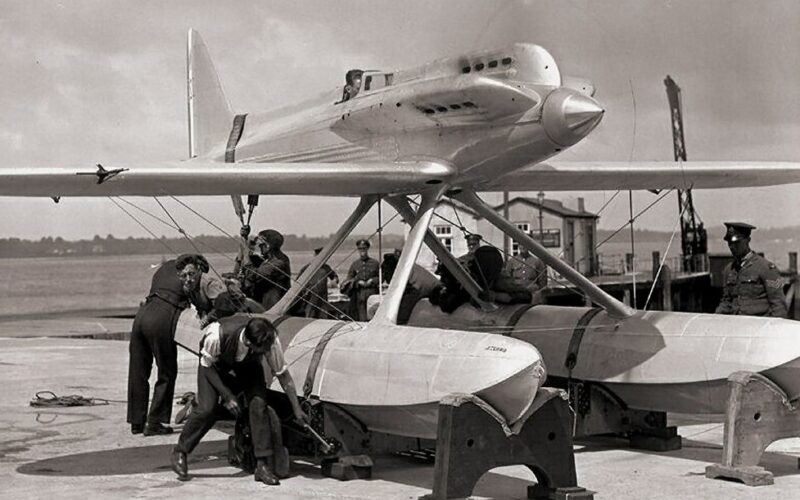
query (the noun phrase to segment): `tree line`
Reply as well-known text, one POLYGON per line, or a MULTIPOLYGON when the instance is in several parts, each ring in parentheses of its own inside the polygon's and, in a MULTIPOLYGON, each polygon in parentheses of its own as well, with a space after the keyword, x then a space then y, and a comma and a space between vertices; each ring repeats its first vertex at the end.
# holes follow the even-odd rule
MULTIPOLYGON (((105 237, 96 235, 90 240, 67 241, 60 237, 44 237, 38 240, 27 240, 16 238, 8 238, 0 239, 0 258, 43 257, 53 256, 126 255, 156 254, 175 255, 200 251, 204 253, 234 253, 238 252, 239 238, 231 238, 224 236, 197 236, 190 241, 185 238, 117 238, 110 234, 105 237)), ((286 234, 283 247, 283 251, 309 251, 322 246, 329 240, 331 236, 313 236, 286 234)), ((383 248, 402 247, 404 239, 402 235, 383 234, 383 248)), ((343 244, 343 248, 353 247, 356 240, 366 236, 351 235, 343 244)))

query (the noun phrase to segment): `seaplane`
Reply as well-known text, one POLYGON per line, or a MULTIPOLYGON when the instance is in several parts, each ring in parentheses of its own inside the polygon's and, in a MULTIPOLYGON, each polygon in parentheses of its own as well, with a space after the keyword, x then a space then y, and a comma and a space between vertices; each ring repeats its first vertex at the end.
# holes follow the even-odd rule
MULTIPOLYGON (((441 59, 407 70, 356 72, 346 88, 338 87, 311 100, 265 113, 233 113, 204 43, 197 31, 189 30, 187 74, 190 158, 182 161, 158 161, 129 164, 20 167, 0 170, 0 195, 48 197, 262 195, 315 195, 359 197, 358 205, 284 296, 266 315, 277 324, 294 379, 306 381, 305 396, 340 407, 367 429, 402 436, 435 438, 437 402, 448 393, 471 393, 488 402, 509 425, 519 421, 533 408, 534 396, 549 374, 605 384, 633 407, 674 412, 722 412, 726 396, 725 379, 736 370, 766 373, 793 398, 800 395, 800 323, 782 319, 636 310, 612 297, 494 211, 477 193, 499 191, 720 188, 800 183, 800 164, 753 162, 611 162, 559 163, 550 159, 584 139, 601 123, 605 110, 594 97, 594 85, 586 79, 562 75, 554 58, 541 46, 523 43, 441 59), (448 196, 473 209, 581 290, 591 307, 501 306, 483 301, 483 290, 428 228, 438 202, 448 196), (318 268, 327 260, 378 200, 386 200, 411 227, 391 283, 373 318, 367 323, 287 317, 288 310, 318 268), (423 301, 417 305, 407 325, 397 324, 399 303, 422 244, 426 244, 475 300, 449 315, 423 301), (575 355, 570 367, 564 362, 569 354, 575 355)), ((199 325, 185 312, 177 335, 200 336, 199 325)))

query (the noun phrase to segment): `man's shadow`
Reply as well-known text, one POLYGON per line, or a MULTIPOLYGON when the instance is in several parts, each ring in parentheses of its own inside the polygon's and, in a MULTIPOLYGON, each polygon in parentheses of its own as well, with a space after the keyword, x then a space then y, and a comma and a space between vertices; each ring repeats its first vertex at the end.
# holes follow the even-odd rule
MULTIPOLYGON (((22 474, 48 476, 88 476, 129 475, 158 472, 170 470, 170 457, 174 444, 161 444, 148 446, 122 448, 67 455, 29 462, 18 467, 17 472, 22 474)), ((189 468, 195 477, 203 477, 194 473, 195 471, 228 466, 227 457, 227 440, 202 442, 189 457, 189 468)), ((237 471, 229 475, 234 476, 244 474, 237 469, 231 469, 237 471)))

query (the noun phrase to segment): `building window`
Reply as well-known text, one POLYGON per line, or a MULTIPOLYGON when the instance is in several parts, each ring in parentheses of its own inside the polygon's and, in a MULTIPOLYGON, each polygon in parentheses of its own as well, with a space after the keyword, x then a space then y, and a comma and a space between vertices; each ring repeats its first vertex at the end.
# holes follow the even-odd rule
POLYGON ((549 248, 561 248, 560 233, 560 229, 544 229, 540 236, 538 229, 532 232, 533 238, 540 242, 544 247, 549 248))
MULTIPOLYGON (((518 229, 527 234, 530 234, 530 224, 527 222, 523 222, 519 223, 515 223, 515 225, 518 229)), ((520 251, 520 246, 518 242, 512 239, 512 255, 515 256, 519 255, 520 251)))
POLYGON ((436 236, 447 250, 452 253, 453 247, 452 230, 452 226, 448 225, 434 225, 434 232, 436 236))

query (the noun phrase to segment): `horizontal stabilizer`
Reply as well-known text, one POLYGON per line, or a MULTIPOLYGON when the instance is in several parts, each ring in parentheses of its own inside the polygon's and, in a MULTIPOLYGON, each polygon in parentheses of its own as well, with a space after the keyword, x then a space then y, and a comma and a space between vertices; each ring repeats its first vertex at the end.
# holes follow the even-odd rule
POLYGON ((503 176, 496 180, 476 187, 477 191, 577 191, 677 189, 701 189, 753 187, 800 183, 800 162, 723 162, 719 161, 678 163, 665 161, 609 162, 596 161, 592 162, 556 162, 531 165, 503 176))
POLYGON ((386 194, 420 192, 434 184, 448 181, 454 173, 452 167, 429 161, 406 162, 344 163, 226 163, 197 160, 180 162, 161 162, 68 167, 32 167, 0 169, 0 196, 54 197, 65 196, 97 196, 242 195, 265 194, 339 196, 359 196, 365 194, 386 194))

